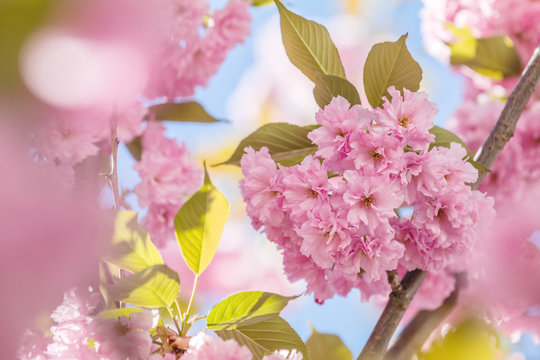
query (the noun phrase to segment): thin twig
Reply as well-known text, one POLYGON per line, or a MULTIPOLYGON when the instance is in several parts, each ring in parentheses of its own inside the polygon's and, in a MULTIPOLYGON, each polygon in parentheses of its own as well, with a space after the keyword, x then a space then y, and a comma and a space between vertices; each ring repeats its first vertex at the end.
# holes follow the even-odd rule
MULTIPOLYGON (((498 120, 483 145, 479 150, 475 160, 487 168, 492 166, 497 156, 513 135, 517 123, 535 89, 540 77, 540 44, 535 50, 523 72, 517 84, 508 98, 498 120)), ((396 341, 395 345, 390 349, 386 358, 390 360, 399 359, 409 360, 423 344, 436 327, 443 321, 456 305, 461 281, 457 281, 455 290, 443 304, 437 310, 420 312, 416 315, 403 331, 401 336, 396 341)), ((478 180, 471 185, 472 189, 477 189, 485 176, 486 172, 480 172, 478 180)))
POLYGON ((117 124, 116 119, 113 118, 110 123, 111 135, 111 172, 108 177, 113 195, 114 207, 115 211, 119 210, 121 202, 119 192, 118 178, 117 163, 117 155, 119 143, 117 136, 117 124))

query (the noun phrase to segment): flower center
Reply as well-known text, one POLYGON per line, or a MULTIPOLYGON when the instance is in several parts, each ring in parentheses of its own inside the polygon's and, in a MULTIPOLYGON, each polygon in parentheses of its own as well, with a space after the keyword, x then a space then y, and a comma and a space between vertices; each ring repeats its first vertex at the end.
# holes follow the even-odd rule
POLYGON ((362 201, 363 205, 366 207, 370 207, 373 203, 374 202, 373 198, 369 197, 364 197, 362 201))
POLYGON ((378 153, 376 149, 371 149, 369 153, 371 157, 375 160, 380 160, 384 157, 379 153, 378 153))
POLYGON ((308 192, 310 197, 315 198, 318 196, 318 192, 312 189, 308 189, 310 190, 308 192))
POLYGON ((410 124, 411 120, 407 115, 402 116, 398 122, 399 125, 403 127, 407 127, 410 124))

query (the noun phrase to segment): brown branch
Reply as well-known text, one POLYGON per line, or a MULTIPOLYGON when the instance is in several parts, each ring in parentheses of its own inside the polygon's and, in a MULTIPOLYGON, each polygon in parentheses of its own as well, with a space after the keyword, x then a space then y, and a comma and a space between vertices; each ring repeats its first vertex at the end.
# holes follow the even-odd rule
MULTIPOLYGON (((523 71, 517 84, 508 98, 497 122, 477 154, 476 161, 488 168, 492 166, 497 156, 513 135, 517 122, 529 101, 540 78, 540 44, 535 50, 529 62, 523 71)), ((463 281, 458 281, 455 289, 439 308, 432 311, 422 311, 417 314, 402 332, 400 336, 389 351, 386 360, 409 360, 424 343, 429 336, 450 313, 456 305, 459 292, 459 287, 463 286, 463 281)), ((471 185, 472 189, 477 189, 485 176, 486 172, 480 172, 478 180, 471 185)))
POLYGON ((388 344, 405 312, 425 277, 427 272, 419 270, 415 270, 406 273, 401 282, 400 288, 390 294, 388 303, 384 309, 361 354, 359 355, 358 360, 382 360, 383 355, 386 351, 388 344))

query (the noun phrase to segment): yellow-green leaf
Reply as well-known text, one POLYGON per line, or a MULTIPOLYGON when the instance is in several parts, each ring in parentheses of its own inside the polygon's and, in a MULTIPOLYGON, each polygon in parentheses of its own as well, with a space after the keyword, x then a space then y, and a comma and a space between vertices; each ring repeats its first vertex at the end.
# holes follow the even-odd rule
POLYGON ((179 291, 180 281, 177 273, 165 265, 154 265, 133 275, 121 279, 115 284, 105 286, 109 301, 120 301, 137 306, 156 308, 159 307, 168 307, 173 303, 179 291))
POLYGON ((404 87, 410 91, 417 91, 422 77, 422 70, 419 65, 413 58, 407 48, 406 43, 407 33, 399 38, 396 42, 386 42, 377 44, 373 46, 368 55, 364 68, 364 83, 366 95, 370 104, 375 108, 383 105, 383 97, 391 98, 387 89, 392 86, 401 91, 404 87))
POLYGON ((311 80, 315 82, 320 75, 333 75, 346 78, 344 69, 337 49, 325 27, 315 22, 306 19, 288 10, 279 0, 274 0, 277 6, 280 14, 280 19, 282 38, 286 52, 292 64, 300 70, 311 80))
POLYGON ((521 61, 517 52, 511 39, 506 36, 496 36, 484 38, 475 38, 469 28, 456 28, 449 24, 448 26, 459 40, 454 43, 448 44, 451 51, 450 61, 452 65, 464 65, 481 74, 492 78, 498 80, 508 77, 519 75, 522 68, 521 61))
POLYGON ((475 319, 469 319, 457 325, 457 327, 449 331, 445 336, 434 341, 430 349, 424 353, 418 355, 419 360, 455 360, 459 359, 484 360, 493 360, 501 358, 501 344, 497 333, 494 328, 479 320, 475 319))
POLYGON ((240 143, 231 157, 226 161, 217 165, 229 164, 239 166, 241 158, 246 147, 250 146, 256 150, 260 150, 264 146, 268 148, 271 156, 275 161, 285 166, 290 166, 300 163, 307 155, 314 154, 318 147, 307 138, 307 134, 318 127, 318 125, 311 125, 302 127, 285 123, 272 123, 265 125, 258 129, 243 140, 240 143))
POLYGON ((205 174, 203 186, 193 195, 188 200, 177 213, 174 220, 176 236, 180 246, 184 259, 191 270, 197 275, 201 274, 211 262, 216 252, 222 232, 229 214, 229 208, 227 200, 220 191, 215 188, 210 179, 205 164, 204 169, 205 174))
POLYGON ((261 6, 268 5, 274 2, 274 0, 252 0, 252 5, 255 6, 261 6))
POLYGON ((278 350, 286 349, 291 350, 296 349, 304 354, 303 360, 309 360, 305 345, 302 340, 294 330, 285 320, 278 316, 266 321, 240 327, 230 330, 222 330, 216 331, 216 334, 224 340, 233 339, 239 344, 248 347, 253 355, 253 360, 260 360, 266 355, 278 350))
POLYGON ((332 98, 339 96, 344 97, 351 105, 361 104, 360 97, 357 90, 353 84, 343 78, 331 75, 323 75, 318 78, 313 92, 316 101, 320 108, 323 108, 331 102, 332 98))
POLYGON ((202 105, 193 101, 188 102, 176 103, 166 103, 152 106, 148 109, 150 116, 157 120, 166 121, 189 122, 195 122, 210 123, 220 121, 213 117, 204 109, 202 105))
POLYGON ((129 317, 131 313, 138 312, 142 312, 142 309, 136 308, 118 308, 116 309, 108 310, 100 312, 98 316, 104 317, 102 318, 113 319, 118 318, 124 316, 129 317))
POLYGON ((297 298, 297 296, 287 297, 272 293, 259 291, 248 291, 235 294, 225 299, 212 308, 207 318, 207 325, 210 330, 228 330, 242 326, 264 321, 277 316, 290 300, 297 298))
POLYGON ((314 328, 312 334, 306 342, 307 350, 311 360, 352 360, 352 355, 350 351, 338 336, 332 334, 318 333, 314 328))
POLYGON ((128 270, 135 273, 153 265, 163 264, 162 258, 155 245, 151 242, 147 231, 137 223, 137 213, 132 211, 120 210, 116 216, 111 247, 103 259, 120 268, 128 270))

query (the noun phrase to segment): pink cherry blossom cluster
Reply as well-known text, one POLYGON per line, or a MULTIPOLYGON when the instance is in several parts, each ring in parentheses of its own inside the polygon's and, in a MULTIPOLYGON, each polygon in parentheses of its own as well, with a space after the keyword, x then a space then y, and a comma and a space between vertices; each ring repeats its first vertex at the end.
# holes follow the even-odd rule
POLYGON ((152 341, 148 331, 152 327, 153 321, 152 313, 146 311, 133 313, 128 317, 124 316, 117 319, 107 319, 97 315, 101 300, 101 296, 90 289, 86 291, 73 289, 65 293, 63 303, 52 313, 51 318, 57 323, 50 328, 51 336, 29 331, 24 334, 22 347, 19 349, 18 358, 22 360, 86 359, 91 360, 117 360, 130 359, 137 360, 160 359, 160 356, 151 357, 152 341))
POLYGON ((169 240, 174 237, 174 217, 187 198, 200 187, 202 180, 202 172, 190 158, 190 154, 183 143, 180 147, 177 142, 164 136, 165 127, 160 123, 156 122, 149 122, 142 137, 142 146, 143 150, 141 160, 133 166, 138 173, 142 181, 135 187, 134 191, 138 198, 139 205, 148 209, 147 213, 140 223, 150 232, 150 237, 155 244, 161 247, 169 240))
POLYGON ((479 173, 466 160, 466 149, 453 142, 450 147, 429 147, 434 138, 430 131, 437 110, 424 93, 399 92, 390 87, 391 101, 386 100, 383 107, 372 110, 360 105, 351 106, 345 99, 338 97, 315 115, 320 126, 307 135, 318 146, 315 155, 306 157, 301 164, 289 167, 277 166, 266 147, 257 152, 248 147, 241 161, 244 178, 239 185, 254 227, 262 230, 283 252, 285 270, 290 280, 306 279, 308 289, 319 302, 336 294, 345 295, 354 287, 360 288, 365 298, 387 292, 386 271, 396 269, 399 263, 409 270, 417 268, 432 271, 463 268, 463 259, 473 245, 479 229, 494 216, 492 199, 477 191, 472 191, 467 184, 475 181, 479 173), (399 218, 396 211, 407 206, 414 209, 412 216, 399 218))
MULTIPOLYGON (((177 359, 177 354, 169 353, 161 355, 157 346, 153 343, 149 331, 154 325, 152 312, 146 310, 133 312, 128 316, 121 316, 117 318, 107 318, 99 315, 99 311, 102 306, 100 294, 90 288, 86 291, 72 289, 66 292, 62 304, 52 313, 51 318, 56 324, 49 329, 50 335, 27 330, 23 337, 21 346, 18 352, 18 360, 58 360, 73 359, 96 360, 158 360, 162 359, 171 360, 177 359)), ((202 332, 190 338, 187 350, 181 357, 186 360, 252 360, 252 354, 248 348, 240 345, 234 340, 225 341, 217 337, 202 332)), ((302 354, 295 350, 278 350, 273 354, 265 356, 262 360, 302 360, 302 354)))
POLYGON ((209 5, 207 1, 178 0, 155 1, 163 9, 165 21, 169 28, 168 35, 158 52, 155 65, 145 94, 150 97, 156 97, 165 96, 172 100, 177 97, 193 96, 196 86, 205 85, 225 59, 227 52, 237 44, 242 42, 249 33, 249 28, 251 21, 251 15, 248 10, 249 2, 241 0, 230 0, 224 8, 209 15, 209 5))

